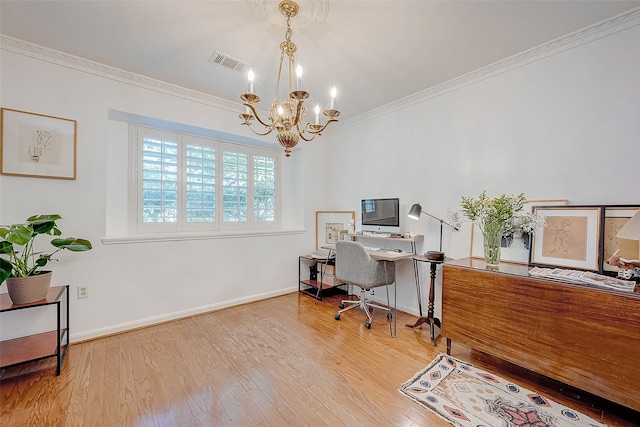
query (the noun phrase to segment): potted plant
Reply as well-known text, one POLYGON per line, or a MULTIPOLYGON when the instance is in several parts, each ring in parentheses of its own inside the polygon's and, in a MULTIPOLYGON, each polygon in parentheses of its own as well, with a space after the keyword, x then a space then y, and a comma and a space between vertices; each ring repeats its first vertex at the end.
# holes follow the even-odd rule
POLYGON ((35 240, 38 235, 60 236, 61 232, 56 223, 62 217, 56 213, 47 215, 35 215, 28 218, 25 223, 0 227, 0 285, 6 280, 9 295, 14 304, 22 304, 40 300, 45 298, 50 284, 52 272, 42 270, 50 261, 54 260, 53 255, 60 251, 65 249, 76 252, 86 251, 92 249, 91 243, 87 240, 73 237, 63 238, 54 238, 50 242, 54 249, 50 251, 36 251, 35 240))

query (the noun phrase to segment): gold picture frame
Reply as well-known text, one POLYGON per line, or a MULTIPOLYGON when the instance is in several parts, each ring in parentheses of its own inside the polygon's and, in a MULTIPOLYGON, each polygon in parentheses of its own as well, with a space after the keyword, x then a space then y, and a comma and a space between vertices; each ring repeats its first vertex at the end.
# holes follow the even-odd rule
POLYGON ((0 117, 0 174, 6 175, 45 178, 76 180, 76 159, 77 121, 69 119, 5 108, 1 108, 0 117))
POLYGON ((355 211, 316 211, 316 250, 322 246, 328 244, 333 244, 342 238, 345 230, 349 231, 349 227, 355 225, 355 211))

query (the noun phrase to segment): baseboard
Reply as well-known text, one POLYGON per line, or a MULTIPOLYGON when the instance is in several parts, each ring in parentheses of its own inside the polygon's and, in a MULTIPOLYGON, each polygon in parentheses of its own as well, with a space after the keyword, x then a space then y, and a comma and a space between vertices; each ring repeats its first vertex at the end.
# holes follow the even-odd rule
POLYGON ((128 331, 189 317, 223 309, 279 296, 299 291, 297 287, 291 287, 274 291, 226 301, 213 304, 165 314, 102 328, 75 334, 71 333, 69 338, 71 343, 76 343, 95 339, 128 331))

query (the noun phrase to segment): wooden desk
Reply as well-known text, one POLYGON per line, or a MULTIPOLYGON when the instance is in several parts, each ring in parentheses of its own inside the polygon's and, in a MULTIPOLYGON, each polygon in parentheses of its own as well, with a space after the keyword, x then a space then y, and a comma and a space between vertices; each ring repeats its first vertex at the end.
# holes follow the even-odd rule
POLYGON ((501 263, 498 271, 485 270, 485 261, 467 258, 444 263, 443 270, 442 334, 447 338, 447 352, 450 353, 450 342, 454 340, 468 346, 636 410, 640 409, 640 288, 633 293, 530 277, 526 265, 501 263))

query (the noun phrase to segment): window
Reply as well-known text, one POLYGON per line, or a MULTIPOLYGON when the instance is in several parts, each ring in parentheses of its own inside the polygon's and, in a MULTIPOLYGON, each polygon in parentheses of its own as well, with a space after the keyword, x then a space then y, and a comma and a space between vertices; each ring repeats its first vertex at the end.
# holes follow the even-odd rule
POLYGON ((136 190, 136 209, 134 229, 139 233, 168 233, 202 231, 246 230, 278 227, 278 221, 278 159, 277 152, 259 148, 243 146, 213 139, 136 126, 136 190))

